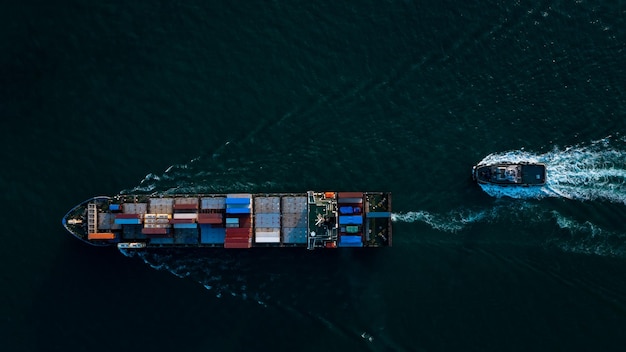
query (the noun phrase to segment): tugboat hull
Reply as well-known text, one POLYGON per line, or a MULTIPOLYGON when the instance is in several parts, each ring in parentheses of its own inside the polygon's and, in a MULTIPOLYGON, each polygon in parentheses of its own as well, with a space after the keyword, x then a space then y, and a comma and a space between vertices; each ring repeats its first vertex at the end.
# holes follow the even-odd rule
POLYGON ((535 186, 540 186, 546 184, 546 168, 544 164, 540 163, 498 163, 496 164, 486 164, 474 166, 472 170, 472 176, 475 181, 480 184, 488 184, 502 186, 520 186, 524 187, 535 186))

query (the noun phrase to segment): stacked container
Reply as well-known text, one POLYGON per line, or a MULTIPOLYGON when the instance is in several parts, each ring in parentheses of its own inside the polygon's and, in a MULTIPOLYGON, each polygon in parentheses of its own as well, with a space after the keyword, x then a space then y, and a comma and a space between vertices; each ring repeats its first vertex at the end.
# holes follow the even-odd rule
POLYGON ((338 247, 362 247, 363 245, 363 193, 361 192, 339 192, 338 197, 339 217, 338 215, 339 235, 338 247))
POLYGON ((250 248, 252 235, 251 230, 251 222, 252 198, 251 194, 228 194, 225 200, 225 213, 226 217, 225 221, 226 225, 224 247, 227 248, 250 248))
POLYGON ((160 244, 169 244, 173 243, 170 221, 173 203, 173 199, 169 198, 150 198, 149 203, 149 213, 144 214, 144 225, 142 230, 142 234, 146 235, 150 240, 151 243, 160 244))
POLYGON ((174 200, 173 209, 173 215, 170 221, 174 229, 174 242, 181 244, 198 244, 198 229, 196 221, 198 216, 198 198, 193 197, 185 198, 181 197, 174 200))
POLYGON ((281 243, 280 232, 281 223, 280 220, 280 197, 255 197, 254 202, 255 226, 255 243, 281 243))
POLYGON ((211 244, 213 245, 224 244, 225 240, 224 215, 226 206, 225 201, 226 198, 222 196, 215 196, 213 197, 202 197, 200 203, 201 207, 200 212, 198 215, 198 221, 200 228, 200 242, 203 244, 211 244))
POLYGON ((307 197, 301 196, 283 196, 281 202, 282 210, 282 226, 283 244, 303 244, 307 243, 308 223, 307 219, 308 215, 308 208, 307 197))

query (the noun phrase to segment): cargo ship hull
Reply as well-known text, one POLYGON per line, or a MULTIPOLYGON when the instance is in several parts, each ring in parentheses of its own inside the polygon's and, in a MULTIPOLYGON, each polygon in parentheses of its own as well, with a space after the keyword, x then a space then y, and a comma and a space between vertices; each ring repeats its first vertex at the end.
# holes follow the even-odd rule
POLYGON ((310 191, 305 193, 237 194, 165 195, 134 195, 100 196, 89 199, 72 208, 62 219, 63 226, 77 238, 87 243, 100 246, 113 245, 126 249, 182 247, 212 247, 235 248, 270 247, 301 247, 309 249, 347 247, 377 247, 392 246, 391 207, 391 194, 387 192, 318 192, 310 191))

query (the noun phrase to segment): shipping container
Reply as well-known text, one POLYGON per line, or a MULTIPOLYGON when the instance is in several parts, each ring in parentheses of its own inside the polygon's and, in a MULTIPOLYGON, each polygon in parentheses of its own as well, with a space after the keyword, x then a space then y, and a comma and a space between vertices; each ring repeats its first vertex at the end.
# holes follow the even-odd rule
POLYGON ((225 242, 224 244, 224 248, 231 249, 244 249, 251 248, 251 243, 247 242, 248 243, 241 243, 225 242))
POLYGON ((255 232, 255 243, 280 243, 280 233, 279 229, 263 228, 257 228, 255 232))
POLYGON ((361 207, 357 206, 340 206, 339 209, 340 214, 344 214, 348 215, 353 214, 359 214, 363 211, 361 211, 361 207))
POLYGON ((283 243, 290 244, 302 244, 307 243, 307 239, 308 229, 305 227, 283 227, 282 229, 283 239, 283 243))
POLYGON ((345 198, 363 198, 363 192, 339 192, 338 195, 338 199, 345 198))
POLYGON ((170 224, 174 224, 195 223, 195 219, 170 219, 169 222, 170 224))
POLYGON ((249 198, 226 198, 226 205, 250 205, 251 199, 249 198))
POLYGON ((115 214, 115 218, 118 219, 137 219, 141 217, 140 214, 132 213, 118 213, 120 214, 115 214))
POLYGON ((359 204, 363 203, 363 198, 339 198, 337 202, 339 204, 359 204))
POLYGON ((307 202, 307 197, 291 196, 286 196, 282 198, 281 203, 282 208, 281 211, 283 214, 288 213, 300 213, 307 210, 308 203, 307 202))
MULTIPOLYGON (((194 228, 184 228, 186 227, 178 228, 174 229, 174 243, 179 244, 185 244, 189 245, 194 244, 199 244, 199 234, 197 226, 192 227, 194 228)), ((190 225, 188 224, 182 224, 180 226, 190 225)), ((173 225, 176 227, 177 225, 173 225)))
MULTIPOLYGON (((123 208, 125 213, 138 214, 144 214, 148 212, 147 210, 148 208, 147 203, 124 203, 123 208)), ((158 211, 152 211, 154 213, 158 211)), ((167 212, 162 212, 165 213, 167 212)))
POLYGON ((280 243, 280 237, 258 237, 255 239, 255 243, 280 243))
POLYGON ((280 197, 254 197, 254 206, 255 214, 276 213, 280 213, 280 197))
POLYGON ((104 233, 89 233, 88 236, 88 240, 114 240, 116 237, 114 233, 108 233, 102 232, 104 233))
POLYGON ((262 227, 279 228, 280 226, 280 214, 276 214, 267 213, 263 214, 256 214, 255 221, 255 226, 258 227, 262 227))
POLYGON ((360 236, 342 235, 344 236, 340 236, 340 239, 338 245, 340 247, 362 247, 363 245, 362 241, 362 237, 360 236))
POLYGON ((145 228, 145 226, 142 230, 142 233, 148 235, 167 235, 169 230, 168 228, 145 228))
POLYGON ((221 224, 223 220, 223 215, 220 213, 199 213, 198 216, 197 222, 201 224, 221 224))
POLYGON ((355 225, 349 225, 345 227, 345 232, 348 233, 358 233, 360 230, 359 226, 355 225))
POLYGON ((239 218, 226 218, 225 221, 226 225, 234 225, 231 227, 239 227, 239 218))
POLYGON ((225 197, 204 197, 202 198, 201 199, 201 209, 225 209, 225 197))
POLYGON ((109 210, 112 211, 116 212, 117 211, 121 211, 121 205, 119 204, 110 204, 109 206, 109 210))
POLYGON ((141 224, 141 219, 137 218, 116 218, 114 222, 115 224, 120 225, 132 225, 141 224))
POLYGON ((282 214, 282 226, 285 227, 307 227, 308 214, 307 212, 304 212, 300 213, 294 213, 282 214))
POLYGON ((251 229, 247 228, 227 228, 226 231, 227 238, 229 236, 246 236, 250 237, 251 235, 251 229))
POLYGON ((197 213, 174 213, 173 216, 174 219, 196 219, 198 215, 197 213))
POLYGON ((354 224, 359 225, 363 223, 363 219, 362 216, 356 216, 352 215, 354 216, 339 216, 339 225, 341 225, 354 224))
POLYGON ((220 228, 214 227, 210 225, 200 225, 201 237, 200 242, 206 244, 223 244, 225 241, 225 228, 220 228))
POLYGON ((248 193, 234 193, 230 194, 226 194, 226 198, 245 198, 250 199, 252 198, 252 194, 248 193))
POLYGON ((228 214, 249 214, 251 210, 250 208, 246 207, 227 207, 226 212, 228 214))
POLYGON ((172 226, 176 229, 192 229, 197 228, 198 225, 195 223, 176 223, 172 226))

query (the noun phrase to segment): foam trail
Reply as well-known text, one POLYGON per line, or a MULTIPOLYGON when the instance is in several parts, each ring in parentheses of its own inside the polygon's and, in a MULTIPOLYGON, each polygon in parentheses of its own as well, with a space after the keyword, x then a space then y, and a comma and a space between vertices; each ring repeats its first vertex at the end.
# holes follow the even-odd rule
POLYGON ((563 150, 555 150, 542 154, 534 154, 521 150, 490 154, 477 164, 483 164, 503 162, 538 162, 546 164, 546 185, 539 187, 503 187, 491 185, 480 185, 485 192, 494 197, 508 197, 522 199, 537 199, 545 197, 561 197, 577 200, 606 200, 626 204, 626 144, 623 138, 618 140, 608 137, 601 140, 592 142, 588 145, 580 145, 569 147, 563 150))
POLYGON ((541 208, 538 203, 523 202, 512 202, 481 210, 472 210, 462 209, 443 214, 436 214, 425 211, 412 211, 404 213, 392 213, 392 221, 410 223, 424 223, 436 230, 451 233, 459 232, 472 224, 481 223, 497 223, 501 221, 518 224, 543 223, 547 226, 555 226, 563 231, 555 232, 542 239, 546 245, 557 248, 561 251, 589 255, 596 255, 606 257, 617 257, 626 258, 626 234, 609 230, 589 221, 580 222, 561 214, 557 211, 541 208))
POLYGON ((426 223, 434 229, 447 232, 456 232, 462 230, 465 226, 466 222, 453 216, 444 216, 431 213, 427 211, 413 211, 405 213, 392 213, 392 221, 397 222, 409 222, 407 223, 421 222, 426 223))
POLYGON ((445 214, 436 214, 423 210, 404 212, 406 213, 392 213, 391 218, 393 222, 403 222, 410 223, 421 222, 426 224, 436 230, 447 232, 458 232, 471 224, 483 222, 491 222, 503 217, 509 219, 517 217, 520 208, 529 208, 529 204, 516 205, 514 208, 512 204, 498 205, 490 208, 478 210, 462 209, 453 210, 445 214))
POLYGON ((135 252, 122 252, 128 256, 137 256, 154 269, 167 271, 180 278, 192 279, 196 281, 208 290, 213 292, 216 298, 220 298, 227 295, 245 300, 253 299, 257 303, 262 306, 267 306, 265 301, 268 297, 263 291, 250 292, 247 283, 248 279, 245 275, 240 273, 241 267, 236 264, 236 258, 225 255, 220 257, 204 256, 199 256, 192 254, 180 253, 176 251, 168 251, 163 253, 159 253, 150 251, 137 251, 135 252))
POLYGON ((580 222, 563 215, 553 210, 552 214, 559 228, 566 230, 569 236, 560 236, 549 240, 548 242, 553 245, 564 251, 569 252, 592 255, 616 257, 626 257, 626 235, 621 233, 610 231, 588 221, 580 222))

